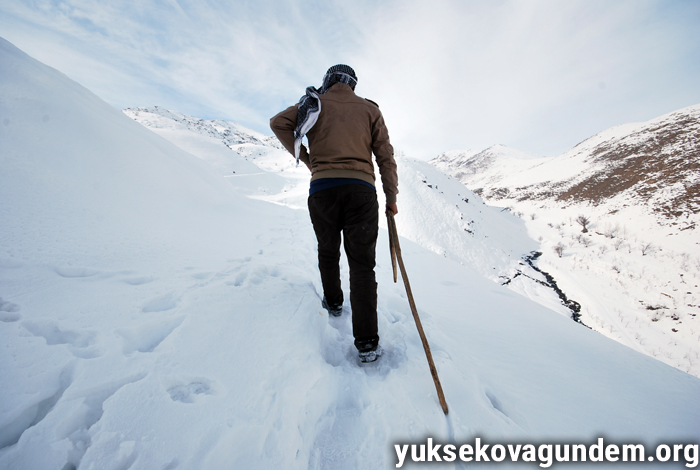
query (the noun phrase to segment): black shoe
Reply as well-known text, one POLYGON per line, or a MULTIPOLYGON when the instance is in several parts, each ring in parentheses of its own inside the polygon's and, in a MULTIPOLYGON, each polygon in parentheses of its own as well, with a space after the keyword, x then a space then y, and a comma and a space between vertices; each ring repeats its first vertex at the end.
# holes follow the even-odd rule
POLYGON ((342 315, 342 304, 338 306, 330 306, 324 296, 322 300, 322 307, 327 310, 330 316, 338 317, 342 315))
POLYGON ((378 344, 375 348, 370 350, 364 351, 359 351, 358 353, 361 363, 369 363, 374 362, 382 356, 383 350, 378 344))

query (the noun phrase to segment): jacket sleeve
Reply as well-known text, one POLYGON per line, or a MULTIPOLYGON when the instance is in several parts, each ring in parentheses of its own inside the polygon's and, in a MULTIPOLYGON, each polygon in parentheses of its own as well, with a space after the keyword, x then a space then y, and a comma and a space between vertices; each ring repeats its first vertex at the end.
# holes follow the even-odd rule
MULTIPOLYGON (((297 120, 297 115, 298 105, 293 105, 271 118, 270 122, 270 126, 274 134, 286 149, 294 156, 294 132, 296 128, 297 120)), ((309 155, 306 148, 302 143, 300 151, 300 160, 311 170, 309 155)))
POLYGON ((390 142, 388 131, 381 113, 377 107, 376 111, 378 114, 373 121, 372 130, 372 150, 375 155, 381 177, 383 189, 386 196, 386 200, 387 204, 391 204, 396 203, 398 191, 398 181, 397 168, 394 156, 394 149, 390 142))

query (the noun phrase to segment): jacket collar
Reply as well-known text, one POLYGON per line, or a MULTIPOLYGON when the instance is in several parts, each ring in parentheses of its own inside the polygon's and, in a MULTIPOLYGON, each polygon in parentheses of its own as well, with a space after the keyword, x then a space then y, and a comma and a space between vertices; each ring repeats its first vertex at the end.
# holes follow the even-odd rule
POLYGON ((347 84, 343 83, 337 83, 333 85, 330 88, 327 93, 332 92, 347 92, 354 93, 354 92, 351 87, 347 84))

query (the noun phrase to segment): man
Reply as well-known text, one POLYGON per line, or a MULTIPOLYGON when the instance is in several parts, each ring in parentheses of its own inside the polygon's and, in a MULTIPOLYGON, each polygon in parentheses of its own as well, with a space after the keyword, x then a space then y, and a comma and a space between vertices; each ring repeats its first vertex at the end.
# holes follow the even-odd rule
POLYGON ((382 115, 376 103, 359 97, 353 92, 358 81, 354 70, 346 65, 335 65, 327 71, 321 88, 308 87, 299 102, 271 118, 271 128, 285 148, 308 167, 312 174, 308 202, 309 212, 318 243, 319 268, 324 292, 323 307, 333 316, 341 316, 343 301, 339 268, 341 231, 350 270, 350 299, 355 345, 361 362, 373 362, 381 355, 377 322, 377 285, 374 272, 378 226, 378 208, 372 152, 376 157, 388 208, 394 215, 398 212, 396 204, 398 180, 393 151, 382 115), (309 144, 309 150, 301 143, 305 134, 309 144))

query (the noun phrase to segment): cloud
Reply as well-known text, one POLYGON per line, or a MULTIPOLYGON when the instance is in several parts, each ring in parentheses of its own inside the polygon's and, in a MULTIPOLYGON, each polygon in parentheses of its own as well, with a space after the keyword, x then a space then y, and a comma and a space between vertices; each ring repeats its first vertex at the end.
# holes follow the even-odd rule
MULTIPOLYGON (((500 2, 497 8, 474 8, 465 2, 433 1, 429 6, 405 9, 388 28, 376 29, 369 42, 384 45, 370 53, 366 64, 384 64, 382 85, 377 86, 377 95, 388 103, 387 120, 399 126, 398 140, 428 152, 433 145, 424 141, 439 141, 447 148, 460 146, 460 142, 471 141, 476 149, 495 143, 502 143, 541 153, 558 154, 586 137, 609 126, 626 122, 605 119, 608 113, 619 120, 641 115, 638 103, 652 104, 653 110, 642 119, 674 109, 661 107, 653 95, 668 96, 667 85, 649 83, 656 79, 668 79, 676 73, 668 51, 684 40, 683 36, 669 37, 669 25, 653 21, 653 2, 618 2, 612 7, 601 7, 601 2, 500 2), (411 113, 401 102, 411 101, 411 113)), ((677 102, 678 107, 694 104, 700 97, 696 92, 677 102)))
POLYGON ((358 93, 380 103, 396 147, 420 158, 430 158, 450 148, 483 148, 497 142, 549 156, 565 151, 582 139, 613 125, 649 118, 700 101, 698 56, 700 41, 693 19, 698 17, 700 5, 690 1, 622 0, 612 3, 598 0, 462 1, 439 0, 369 1, 299 1, 145 0, 141 2, 82 0, 19 2, 0 0, 0 27, 5 37, 30 54, 69 75, 117 107, 157 104, 200 117, 230 119, 268 134, 268 117, 298 100, 307 85, 319 85, 326 68, 336 63, 349 63, 359 73, 358 93))

